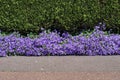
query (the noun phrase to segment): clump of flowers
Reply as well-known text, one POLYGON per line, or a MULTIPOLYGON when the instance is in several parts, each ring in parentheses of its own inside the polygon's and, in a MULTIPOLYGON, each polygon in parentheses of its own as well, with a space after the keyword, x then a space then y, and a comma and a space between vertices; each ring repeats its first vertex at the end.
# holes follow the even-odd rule
POLYGON ((43 56, 49 55, 53 56, 56 55, 60 56, 61 55, 86 55, 90 56, 101 55, 119 55, 120 53, 120 35, 111 34, 107 35, 105 34, 103 30, 105 29, 105 24, 101 24, 101 23, 97 26, 95 26, 95 28, 93 32, 88 36, 83 35, 79 34, 80 35, 73 36, 68 33, 67 32, 62 34, 62 36, 61 37, 57 31, 53 32, 49 32, 45 31, 45 30, 36 37, 35 38, 25 37, 20 36, 20 34, 18 33, 14 33, 10 35, 4 36, 0 35, 0 56, 20 55, 31 56, 40 56, 45 55, 43 56))

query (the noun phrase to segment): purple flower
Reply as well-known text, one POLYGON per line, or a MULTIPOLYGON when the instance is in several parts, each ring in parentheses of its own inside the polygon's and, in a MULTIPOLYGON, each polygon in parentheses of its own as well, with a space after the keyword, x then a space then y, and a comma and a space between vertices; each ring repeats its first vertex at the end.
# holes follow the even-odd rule
POLYGON ((83 35, 79 34, 80 35, 73 36, 68 33, 67 32, 62 34, 62 36, 56 31, 52 32, 46 31, 45 30, 41 33, 40 33, 38 37, 34 38, 24 37, 20 36, 20 34, 16 33, 14 33, 10 35, 6 36, 1 36, 0 34, 0 56, 15 55, 20 55, 33 56, 50 55, 87 55, 91 56, 100 55, 120 55, 120 35, 114 34, 105 35, 103 29, 104 28, 105 30, 105 24, 102 24, 102 23, 97 26, 96 26, 94 31, 88 36, 83 35))

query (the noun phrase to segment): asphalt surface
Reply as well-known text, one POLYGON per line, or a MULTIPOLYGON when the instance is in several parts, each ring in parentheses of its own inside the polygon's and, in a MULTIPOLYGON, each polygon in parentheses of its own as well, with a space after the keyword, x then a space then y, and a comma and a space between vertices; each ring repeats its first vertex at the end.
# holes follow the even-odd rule
POLYGON ((35 57, 17 56, 10 56, 8 57, 1 57, 0 60, 0 80, 120 80, 120 56, 45 56, 35 57))
POLYGON ((33 57, 17 56, 14 56, 10 57, 4 57, 0 58, 0 71, 5 72, 5 71, 16 72, 87 72, 85 71, 90 72, 111 72, 115 71, 116 72, 120 72, 120 56, 49 56, 33 57))

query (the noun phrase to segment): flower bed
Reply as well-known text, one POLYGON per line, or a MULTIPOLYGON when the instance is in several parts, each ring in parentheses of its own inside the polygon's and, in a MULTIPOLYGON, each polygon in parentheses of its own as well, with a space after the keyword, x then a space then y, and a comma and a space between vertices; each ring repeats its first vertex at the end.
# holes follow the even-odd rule
POLYGON ((20 55, 31 56, 40 56, 45 55, 43 56, 50 55, 52 56, 57 55, 86 55, 90 56, 99 55, 119 55, 120 53, 120 35, 115 34, 111 34, 107 35, 102 31, 98 29, 100 29, 99 27, 101 26, 96 26, 95 30, 90 34, 86 36, 81 34, 74 36, 71 35, 67 33, 63 33, 61 37, 58 32, 50 32, 44 31, 37 36, 36 38, 24 37, 23 37, 18 34, 17 35, 14 33, 10 35, 6 36, 0 36, 0 56, 20 55))

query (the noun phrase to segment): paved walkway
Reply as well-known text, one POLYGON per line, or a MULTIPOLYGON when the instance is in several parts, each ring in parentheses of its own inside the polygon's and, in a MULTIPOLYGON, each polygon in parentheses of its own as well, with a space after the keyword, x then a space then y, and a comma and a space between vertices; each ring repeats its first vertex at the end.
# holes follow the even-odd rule
POLYGON ((49 72, 4 72, 0 73, 0 80, 120 80, 120 73, 110 72, 106 72, 102 73, 104 72, 99 73, 95 72, 88 72, 90 73, 86 72, 77 72, 79 73, 75 72, 51 72, 53 73, 49 72))
POLYGON ((0 60, 0 80, 120 80, 120 56, 47 56, 33 57, 17 56, 13 56, 11 57, 1 57, 0 60))
POLYGON ((85 56, 59 56, 61 57, 57 56, 50 56, 46 57, 48 56, 36 57, 26 57, 18 56, 16 57, 6 57, 0 58, 0 71, 4 72, 8 71, 13 72, 27 72, 25 71, 30 72, 87 72, 85 71, 90 72, 111 72, 115 71, 116 72, 120 72, 120 56, 89 56, 91 57, 85 56))

